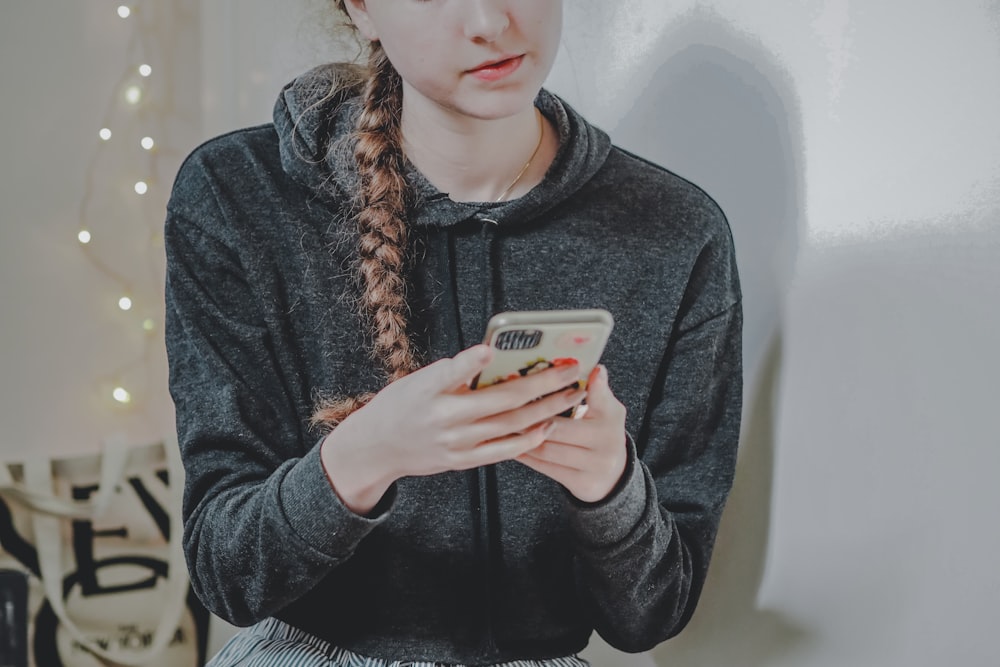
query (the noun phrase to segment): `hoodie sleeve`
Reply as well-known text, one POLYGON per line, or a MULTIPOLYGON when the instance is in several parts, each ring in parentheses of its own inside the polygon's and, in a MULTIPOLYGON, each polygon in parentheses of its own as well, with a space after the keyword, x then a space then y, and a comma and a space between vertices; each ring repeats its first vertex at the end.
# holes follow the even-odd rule
POLYGON ((171 394, 175 403, 178 437, 185 469, 184 546, 194 589, 209 610, 235 625, 248 625, 272 615, 310 590, 336 566, 351 556, 358 544, 384 518, 394 498, 392 490, 370 517, 356 516, 341 503, 322 470, 317 442, 304 442, 298 414, 286 392, 272 351, 272 342, 258 305, 263 298, 248 281, 241 259, 241 237, 235 223, 223 214, 210 179, 189 162, 179 176, 168 210, 164 238, 167 260, 166 295, 166 332, 171 394))
POLYGON ((600 635, 611 645, 628 652, 648 650, 682 630, 693 613, 704 582, 721 514, 733 480, 742 406, 742 310, 729 229, 703 249, 695 264, 681 304, 681 311, 658 372, 656 386, 635 439, 629 436, 630 460, 621 482, 605 501, 586 505, 570 501, 570 517, 576 539, 576 572, 578 590, 600 635))

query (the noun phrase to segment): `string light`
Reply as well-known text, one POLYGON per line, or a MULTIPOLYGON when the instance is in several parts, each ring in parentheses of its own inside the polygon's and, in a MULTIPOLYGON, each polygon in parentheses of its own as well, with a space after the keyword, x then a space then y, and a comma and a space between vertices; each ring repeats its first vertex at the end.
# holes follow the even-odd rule
POLYGON ((128 103, 135 105, 141 101, 142 97, 142 89, 136 85, 128 87, 125 91, 125 98, 128 103))
MULTIPOLYGON (((135 409, 149 402, 134 400, 132 390, 145 394, 150 383, 138 373, 149 373, 153 355, 162 348, 158 344, 159 322, 138 306, 150 300, 142 283, 138 284, 117 265, 107 241, 117 234, 104 226, 125 222, 124 207, 103 200, 115 197, 114 191, 98 187, 103 166, 102 158, 113 145, 115 151, 131 151, 143 157, 145 164, 135 173, 124 177, 137 195, 161 194, 151 186, 162 180, 158 172, 157 151, 164 130, 155 97, 159 89, 152 86, 154 69, 161 66, 149 50, 151 46, 143 15, 144 6, 123 3, 114 6, 120 19, 132 19, 124 29, 133 34, 124 60, 125 66, 115 93, 110 97, 95 139, 97 147, 85 173, 84 195, 80 201, 76 237, 84 256, 94 268, 118 285, 117 308, 126 316, 131 335, 142 338, 142 351, 106 373, 100 383, 100 392, 110 403, 135 409), (103 213, 110 209, 123 214, 107 216, 103 213), (158 124, 144 128, 151 121, 158 124), (116 141, 110 144, 113 135, 116 141)), ((148 225, 148 250, 156 250, 160 237, 159 201, 150 202, 157 211, 155 220, 149 219, 151 208, 144 203, 138 221, 148 225)), ((128 220, 130 227, 136 221, 128 220)))

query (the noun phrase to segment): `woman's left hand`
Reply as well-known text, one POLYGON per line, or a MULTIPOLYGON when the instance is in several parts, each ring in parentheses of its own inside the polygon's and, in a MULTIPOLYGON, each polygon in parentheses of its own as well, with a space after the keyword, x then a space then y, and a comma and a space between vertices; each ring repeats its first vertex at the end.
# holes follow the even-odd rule
POLYGON ((604 366, 597 366, 590 374, 587 384, 587 410, 581 418, 554 418, 555 429, 541 445, 518 457, 518 461, 560 483, 581 502, 597 502, 607 497, 617 484, 626 468, 628 452, 625 431, 626 408, 613 394, 608 383, 608 374, 604 366))

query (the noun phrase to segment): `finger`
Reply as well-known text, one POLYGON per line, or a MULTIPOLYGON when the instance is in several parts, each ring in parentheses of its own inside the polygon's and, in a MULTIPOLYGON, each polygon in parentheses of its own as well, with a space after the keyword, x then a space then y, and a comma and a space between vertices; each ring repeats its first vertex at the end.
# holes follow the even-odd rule
POLYGON ((461 470, 497 463, 502 461, 515 459, 540 445, 552 431, 554 425, 550 422, 545 422, 519 434, 514 434, 481 444, 471 449, 456 452, 453 462, 454 469, 461 470))
POLYGON ((584 419, 579 419, 571 417, 560 417, 553 420, 555 425, 553 432, 549 437, 550 441, 594 449, 600 442, 601 432, 594 428, 594 424, 584 419))
POLYGON ((621 477, 622 472, 617 472, 613 478, 609 477, 603 479, 599 476, 595 476, 592 471, 588 472, 569 467, 536 456, 537 448, 520 456, 515 460, 561 484, 575 497, 585 502, 596 502, 608 497, 617 482, 621 477))
POLYGON ((522 456, 529 457, 533 460, 579 472, 589 470, 588 462, 594 459, 591 449, 571 444, 556 442, 548 439, 522 456))
POLYGON ((586 412, 580 419, 590 421, 603 418, 614 414, 621 405, 609 387, 608 374, 606 367, 598 364, 590 373, 587 383, 588 395, 586 412))
POLYGON ((543 475, 559 483, 568 488, 572 485, 572 481, 580 475, 579 471, 554 463, 539 458, 533 455, 531 450, 515 458, 517 461, 543 475))
POLYGON ((434 369, 435 377, 435 386, 440 391, 446 391, 467 386, 486 366, 493 358, 494 351, 489 345, 479 344, 466 349, 450 358, 442 359, 428 366, 427 369, 434 369))
POLYGON ((476 420, 469 426, 468 439, 473 442, 481 442, 509 434, 522 432, 541 422, 551 420, 572 407, 579 405, 586 395, 586 391, 578 389, 565 389, 512 410, 476 420))
POLYGON ((513 410, 541 397, 563 389, 579 380, 579 367, 576 363, 551 368, 535 373, 478 389, 473 392, 483 398, 487 397, 491 398, 490 409, 483 416, 513 410))

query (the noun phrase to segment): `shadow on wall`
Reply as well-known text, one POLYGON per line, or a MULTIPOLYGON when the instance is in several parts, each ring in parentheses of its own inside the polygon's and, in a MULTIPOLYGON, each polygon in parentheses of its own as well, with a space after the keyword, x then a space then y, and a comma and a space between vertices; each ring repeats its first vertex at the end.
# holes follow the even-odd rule
POLYGON ((724 208, 733 231, 744 296, 745 406, 740 455, 733 491, 724 514, 710 572, 696 615, 682 634, 653 651, 656 663, 673 667, 703 665, 767 665, 770 659, 795 648, 807 639, 804 630, 773 613, 756 608, 756 597, 763 577, 769 530, 774 456, 774 428, 781 354, 781 306, 790 282, 800 230, 804 229, 803 150, 798 104, 793 86, 773 55, 718 16, 702 10, 687 15, 665 33, 650 58, 659 63, 635 104, 611 133, 616 144, 664 166, 703 187, 724 208))

